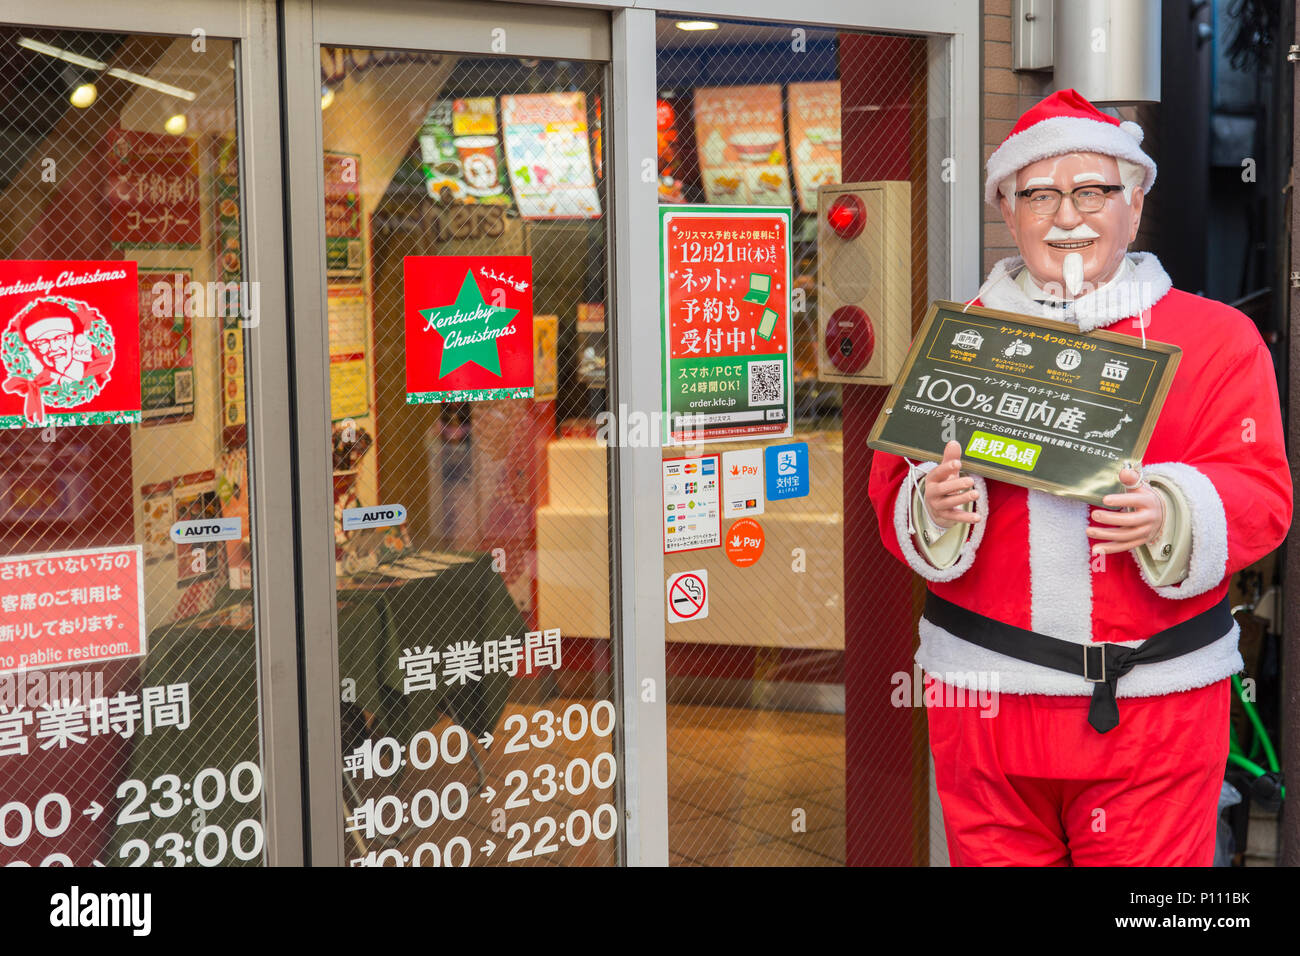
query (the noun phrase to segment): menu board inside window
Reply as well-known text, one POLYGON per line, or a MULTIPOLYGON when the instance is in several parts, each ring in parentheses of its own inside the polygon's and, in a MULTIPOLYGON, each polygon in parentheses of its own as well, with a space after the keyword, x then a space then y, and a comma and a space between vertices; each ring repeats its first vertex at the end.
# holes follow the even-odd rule
POLYGON ((501 97, 501 109, 509 177, 521 217, 531 219, 598 218, 602 212, 596 189, 588 128, 586 98, 582 92, 513 95, 501 97))
POLYGON ((436 201, 444 203, 488 203, 508 206, 511 202, 502 160, 500 132, 497 121, 495 99, 491 97, 472 97, 461 99, 436 101, 427 114, 418 135, 422 167, 428 195, 436 201))
POLYGON ((325 227, 327 272, 332 276, 360 276, 364 265, 361 213, 359 157, 348 153, 326 152, 324 157, 325 227))
MULTIPOLYGON (((210 149, 213 197, 215 201, 213 224, 217 246, 217 274, 224 286, 229 289, 232 283, 241 283, 243 270, 238 158, 238 144, 232 134, 215 138, 210 149)), ((247 420, 242 388, 244 377, 244 331, 242 317, 251 307, 251 302, 241 302, 239 315, 228 313, 221 320, 221 422, 229 440, 239 441, 240 430, 247 420)))
POLYGON ((810 214, 817 211, 817 189, 823 185, 832 185, 841 183, 841 119, 840 86, 838 81, 813 83, 793 83, 788 85, 790 139, 793 170, 799 198, 799 210, 810 214))
POLYGON ((116 128, 108 131, 102 155, 109 157, 111 172, 108 192, 112 244, 121 248, 198 249, 201 240, 200 199, 197 144, 193 139, 150 131, 116 128))
POLYGON ((367 354, 368 332, 368 309, 364 286, 358 283, 331 284, 328 289, 328 309, 330 353, 331 416, 334 421, 365 416, 369 410, 369 379, 367 354))
POLYGON ((713 204, 789 206, 792 201, 783 130, 781 86, 777 84, 697 89, 693 97, 700 172, 707 202, 713 204))
POLYGON ((142 269, 138 272, 140 347, 143 426, 173 424, 192 420, 194 416, 194 368, 192 320, 185 307, 187 297, 184 291, 190 282, 194 270, 187 268, 162 270, 142 269), (168 296, 156 294, 169 289, 182 291, 168 296))

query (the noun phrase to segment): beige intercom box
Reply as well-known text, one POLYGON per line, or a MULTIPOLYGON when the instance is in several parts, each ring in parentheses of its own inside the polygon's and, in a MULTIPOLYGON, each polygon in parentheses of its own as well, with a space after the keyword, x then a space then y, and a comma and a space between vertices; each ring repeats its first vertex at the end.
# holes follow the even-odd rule
POLYGON ((818 375, 824 381, 861 384, 892 385, 902 367, 911 339, 911 207, 910 183, 903 181, 882 181, 820 186, 818 210, 818 375))

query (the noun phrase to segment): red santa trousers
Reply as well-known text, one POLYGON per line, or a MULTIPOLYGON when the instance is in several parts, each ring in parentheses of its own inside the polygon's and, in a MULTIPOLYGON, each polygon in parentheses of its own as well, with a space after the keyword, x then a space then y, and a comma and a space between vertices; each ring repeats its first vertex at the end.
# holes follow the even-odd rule
POLYGON ((929 734, 952 865, 1022 865, 1210 866, 1214 855, 1218 799, 1228 754, 1229 681, 1225 679, 1198 689, 1175 694, 1120 699, 1121 724, 1106 734, 1099 734, 1087 723, 1088 697, 1001 693, 994 706, 942 706, 943 699, 962 701, 962 697, 926 692, 929 734))

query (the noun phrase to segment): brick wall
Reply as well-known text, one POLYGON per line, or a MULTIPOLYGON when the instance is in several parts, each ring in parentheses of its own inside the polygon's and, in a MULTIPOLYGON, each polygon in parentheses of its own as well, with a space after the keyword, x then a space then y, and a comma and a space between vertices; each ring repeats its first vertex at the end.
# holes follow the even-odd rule
MULTIPOLYGON (((1007 136, 1021 113, 1053 91, 1051 71, 1012 71, 1012 47, 1011 0, 984 0, 983 4, 982 133, 982 162, 987 163, 988 158, 1007 136)), ((1018 254, 1010 233, 996 207, 984 204, 982 261, 985 276, 999 259, 1018 254)), ((1146 134, 1141 146, 1159 165, 1156 106, 1119 108, 1117 115, 1138 122, 1146 134)), ((1161 193, 1153 190, 1152 197, 1145 202, 1142 221, 1137 239, 1130 247, 1133 252, 1155 248, 1161 193)), ((980 193, 982 197, 985 171, 980 169, 980 193)))

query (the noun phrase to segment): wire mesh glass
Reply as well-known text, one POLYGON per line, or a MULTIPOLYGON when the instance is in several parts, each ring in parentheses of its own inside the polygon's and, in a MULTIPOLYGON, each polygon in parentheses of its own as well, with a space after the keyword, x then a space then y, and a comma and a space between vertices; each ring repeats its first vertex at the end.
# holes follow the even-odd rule
POLYGON ((222 40, 0 27, 0 303, 5 369, 0 405, 0 862, 11 865, 203 866, 260 864, 264 860, 259 674, 252 585, 248 420, 243 357, 257 346, 257 289, 244 280, 234 42, 222 40), (175 522, 187 522, 192 536, 171 536, 175 522))
MULTIPOLYGON (((820 194, 843 183, 903 184, 903 259, 910 268, 900 314, 870 321, 918 322, 930 298, 946 293, 948 189, 942 177, 948 126, 942 41, 766 22, 716 21, 709 25, 666 14, 657 20, 659 182, 661 213, 681 203, 790 210, 791 435, 665 448, 664 459, 719 459, 722 498, 698 502, 716 538, 701 550, 665 554, 664 573, 704 572, 708 586, 707 619, 667 618, 669 852, 673 866, 927 864, 931 821, 923 711, 890 702, 899 678, 911 682, 916 593, 911 574, 884 550, 865 494, 872 452, 864 444, 887 389, 858 382, 840 366, 827 312, 884 279, 862 255, 827 261, 819 242, 829 207, 820 194), (801 496, 773 495, 775 451, 806 442, 807 487, 801 496), (767 498, 730 492, 749 450, 763 448, 767 498), (821 302, 835 288, 836 303, 821 302)), ((682 343, 705 366, 728 346, 708 330, 730 329, 737 316, 701 307, 698 337, 682 343)), ((745 379, 751 404, 760 384, 745 379)), ((788 398, 778 390, 765 398, 779 404, 788 398)))
POLYGON ((322 95, 340 676, 342 680, 343 828, 349 866, 614 865, 620 814, 611 674, 608 451, 596 441, 596 418, 606 406, 607 197, 602 126, 607 105, 603 64, 328 46, 322 50, 322 95))

